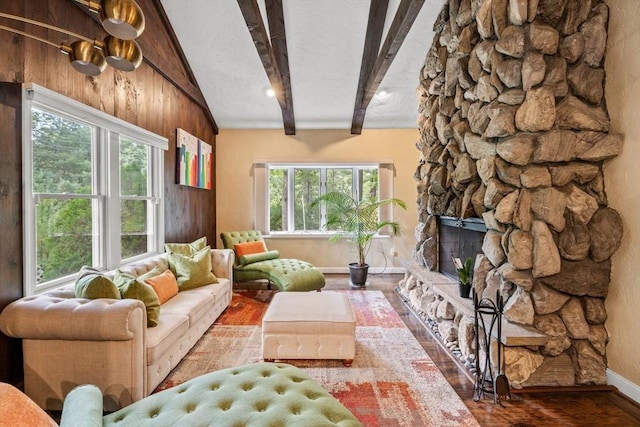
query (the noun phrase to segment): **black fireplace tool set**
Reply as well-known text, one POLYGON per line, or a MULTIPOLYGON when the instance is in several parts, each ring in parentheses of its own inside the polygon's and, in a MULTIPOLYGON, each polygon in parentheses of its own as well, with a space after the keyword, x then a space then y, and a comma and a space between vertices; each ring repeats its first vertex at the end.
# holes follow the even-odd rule
POLYGON ((478 402, 485 393, 493 394, 494 403, 502 404, 502 401, 511 399, 509 380, 502 370, 502 318, 504 306, 504 301, 498 290, 495 300, 487 298, 479 299, 474 289, 473 294, 475 325, 475 368, 476 366, 473 400, 478 402), (491 347, 492 339, 496 342, 496 359, 495 370, 492 364, 492 351, 491 347), (482 348, 485 353, 481 364, 480 358, 480 352, 482 348))

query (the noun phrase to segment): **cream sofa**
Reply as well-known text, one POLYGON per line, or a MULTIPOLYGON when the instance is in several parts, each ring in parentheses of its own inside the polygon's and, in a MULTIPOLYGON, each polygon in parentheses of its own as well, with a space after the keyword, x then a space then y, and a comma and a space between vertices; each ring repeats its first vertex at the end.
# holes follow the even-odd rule
MULTIPOLYGON (((60 410, 66 395, 75 387, 82 384, 94 384, 102 391, 105 411, 113 411, 148 396, 180 361, 230 303, 232 291, 232 273, 234 254, 232 250, 211 249, 212 270, 219 282, 182 292, 161 305, 159 322, 156 327, 146 328, 146 310, 143 302, 133 299, 92 299, 75 298, 74 284, 38 295, 22 298, 8 305, 0 315, 0 330, 9 336, 23 339, 25 393, 44 409, 60 410)), ((141 262, 124 266, 119 269, 137 277, 157 266, 162 272, 169 268, 166 253, 141 262)))

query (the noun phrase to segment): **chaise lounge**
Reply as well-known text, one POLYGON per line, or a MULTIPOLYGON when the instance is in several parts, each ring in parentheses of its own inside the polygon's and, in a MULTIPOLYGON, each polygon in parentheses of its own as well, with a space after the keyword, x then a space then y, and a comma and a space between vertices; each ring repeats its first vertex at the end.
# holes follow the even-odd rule
POLYGON ((248 231, 224 232, 220 235, 225 249, 233 249, 236 256, 233 268, 233 281, 237 283, 259 280, 267 280, 269 284, 273 283, 281 291, 309 291, 322 289, 325 285, 324 275, 315 267, 309 263, 301 260, 280 258, 279 252, 275 250, 267 250, 262 234, 257 229, 248 231))

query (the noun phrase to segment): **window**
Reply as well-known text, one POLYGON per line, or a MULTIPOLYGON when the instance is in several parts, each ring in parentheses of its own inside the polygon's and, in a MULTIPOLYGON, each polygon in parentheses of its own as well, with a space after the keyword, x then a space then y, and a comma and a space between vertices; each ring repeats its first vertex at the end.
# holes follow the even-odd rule
POLYGON ((167 147, 167 140, 130 124, 35 85, 30 85, 25 88, 24 134, 23 160, 24 188, 25 294, 29 295, 71 281, 81 266, 88 265, 100 269, 112 269, 124 262, 160 252, 163 245, 163 152, 167 147))
MULTIPOLYGON (((313 201, 319 196, 327 192, 336 191, 344 192, 360 198, 373 197, 386 197, 391 194, 393 172, 391 163, 335 164, 317 164, 255 162, 256 202, 256 227, 267 234, 306 234, 330 231, 325 226, 326 213, 323 206, 312 206, 313 201)), ((388 215, 385 211, 380 215, 388 215)))

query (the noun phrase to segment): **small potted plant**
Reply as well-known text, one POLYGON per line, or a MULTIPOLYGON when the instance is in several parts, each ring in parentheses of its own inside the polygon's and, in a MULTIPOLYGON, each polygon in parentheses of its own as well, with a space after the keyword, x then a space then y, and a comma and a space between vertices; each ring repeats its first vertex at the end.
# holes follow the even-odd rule
POLYGON ((468 256, 463 264, 459 258, 453 257, 453 262, 455 267, 457 271, 459 292, 461 297, 466 298, 470 297, 472 274, 472 258, 468 256))

